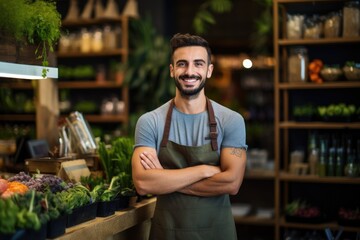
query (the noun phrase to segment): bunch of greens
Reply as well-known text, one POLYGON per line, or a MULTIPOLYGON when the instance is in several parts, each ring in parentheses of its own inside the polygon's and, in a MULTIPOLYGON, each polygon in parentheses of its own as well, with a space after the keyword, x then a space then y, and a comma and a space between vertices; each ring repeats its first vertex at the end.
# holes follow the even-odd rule
POLYGON ((73 186, 73 187, 68 189, 68 190, 56 193, 56 197, 58 198, 58 201, 65 203, 68 207, 71 210, 91 203, 94 201, 89 189, 79 183, 73 186))
POLYGON ((109 183, 113 177, 118 175, 123 172, 131 174, 131 160, 133 149, 133 140, 129 138, 125 137, 116 138, 108 148, 104 142, 99 142, 99 150, 98 150, 101 163, 105 173, 106 177, 106 182, 109 183))
POLYGON ((20 210, 17 215, 17 227, 21 229, 28 229, 39 230, 42 224, 47 222, 48 218, 45 209, 42 204, 42 201, 44 201, 43 194, 35 191, 36 190, 31 190, 26 193, 22 195, 17 194, 13 196, 14 203, 18 206, 20 210))
POLYGON ((120 178, 119 176, 114 176, 116 177, 113 177, 110 183, 110 185, 106 184, 100 184, 94 187, 91 194, 96 198, 96 201, 109 201, 113 200, 117 197, 119 196, 121 189, 120 180, 119 182, 120 178))
POLYGON ((120 194, 123 195, 131 195, 131 196, 135 194, 135 190, 132 179, 132 172, 131 161, 133 150, 133 140, 129 138, 124 137, 120 137, 113 141, 111 147, 106 147, 105 143, 100 142, 99 147, 99 153, 101 162, 106 175, 106 179, 108 183, 115 177, 117 177, 116 180, 120 186, 120 194))
POLYGON ((91 192, 95 187, 104 183, 104 180, 102 176, 96 176, 90 175, 88 176, 81 176, 80 178, 80 182, 83 186, 87 187, 91 192))
POLYGON ((10 234, 15 233, 16 229, 17 219, 17 215, 18 215, 20 211, 19 207, 15 204, 11 198, 5 198, 7 199, 0 198, 0 233, 5 234, 10 234))

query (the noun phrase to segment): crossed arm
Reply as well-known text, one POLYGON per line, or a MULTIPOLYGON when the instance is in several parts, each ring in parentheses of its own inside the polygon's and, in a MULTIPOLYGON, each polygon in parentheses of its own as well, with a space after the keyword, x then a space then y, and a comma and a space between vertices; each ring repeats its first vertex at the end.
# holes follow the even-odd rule
POLYGON ((163 169, 157 157, 156 150, 148 147, 137 147, 134 151, 132 159, 133 178, 135 186, 139 194, 156 194, 156 195, 169 193, 177 191, 187 194, 201 196, 214 196, 222 194, 236 194, 241 186, 245 170, 246 162, 246 154, 244 149, 240 148, 225 148, 221 150, 220 159, 221 164, 220 167, 208 165, 201 165, 179 169, 163 169))

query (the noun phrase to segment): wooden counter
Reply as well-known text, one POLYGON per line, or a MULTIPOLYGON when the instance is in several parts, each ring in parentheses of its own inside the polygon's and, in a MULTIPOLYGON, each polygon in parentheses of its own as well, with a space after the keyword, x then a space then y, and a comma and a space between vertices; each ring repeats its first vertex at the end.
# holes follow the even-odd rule
MULTIPOLYGON (((98 217, 93 220, 71 227, 66 229, 66 233, 55 239, 62 240, 79 240, 102 239, 115 239, 114 236, 129 229, 138 225, 141 226, 145 222, 149 223, 153 215, 156 203, 156 198, 152 198, 148 199, 145 199, 137 203, 133 206, 128 208, 121 211, 116 211, 114 215, 102 218, 98 217)), ((137 235, 142 230, 137 230, 136 233, 137 235)), ((118 236, 116 239, 121 239, 123 238, 118 236)))

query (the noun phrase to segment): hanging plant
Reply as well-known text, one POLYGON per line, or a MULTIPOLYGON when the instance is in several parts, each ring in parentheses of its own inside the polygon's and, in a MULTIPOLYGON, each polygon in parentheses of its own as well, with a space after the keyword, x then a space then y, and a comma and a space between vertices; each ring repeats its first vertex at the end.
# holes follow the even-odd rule
POLYGON ((216 24, 216 19, 215 21, 214 13, 218 13, 223 14, 223 13, 231 11, 232 7, 232 1, 230 0, 207 0, 202 4, 201 4, 193 20, 193 27, 196 33, 199 34, 205 34, 208 28, 208 25, 212 25, 216 24))
MULTIPOLYGON (((36 49, 34 55, 35 59, 40 59, 44 67, 50 66, 49 65, 48 58, 48 51, 54 51, 54 47, 57 43, 61 34, 60 30, 61 26, 61 16, 57 10, 55 2, 51 0, 0 0, 0 35, 5 36, 9 38, 14 39, 16 43, 22 46, 35 45, 36 49)), ((43 70, 43 77, 45 78, 48 70, 45 68, 43 70)))

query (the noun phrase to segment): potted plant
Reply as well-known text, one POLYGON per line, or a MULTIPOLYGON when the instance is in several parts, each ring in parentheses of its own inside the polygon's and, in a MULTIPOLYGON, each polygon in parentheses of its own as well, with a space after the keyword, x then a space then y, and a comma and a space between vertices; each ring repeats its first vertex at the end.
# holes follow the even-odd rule
POLYGON ((107 147, 104 142, 99 142, 99 155, 101 163, 105 173, 105 177, 107 184, 115 177, 120 188, 120 192, 119 196, 123 206, 125 200, 127 206, 131 198, 136 196, 136 191, 133 184, 132 177, 132 173, 131 160, 133 149, 133 139, 126 137, 121 137, 114 140, 111 145, 107 147))
MULTIPOLYGON (((49 66, 49 51, 53 51, 59 39, 61 34, 60 30, 61 26, 61 16, 56 8, 55 2, 51 0, 0 0, 0 34, 1 38, 6 40, 8 44, 15 44, 16 54, 16 58, 18 58, 19 52, 24 48, 35 45, 34 58, 39 59, 44 67, 49 66)), ((46 77, 47 69, 43 68, 43 77, 46 77)))

